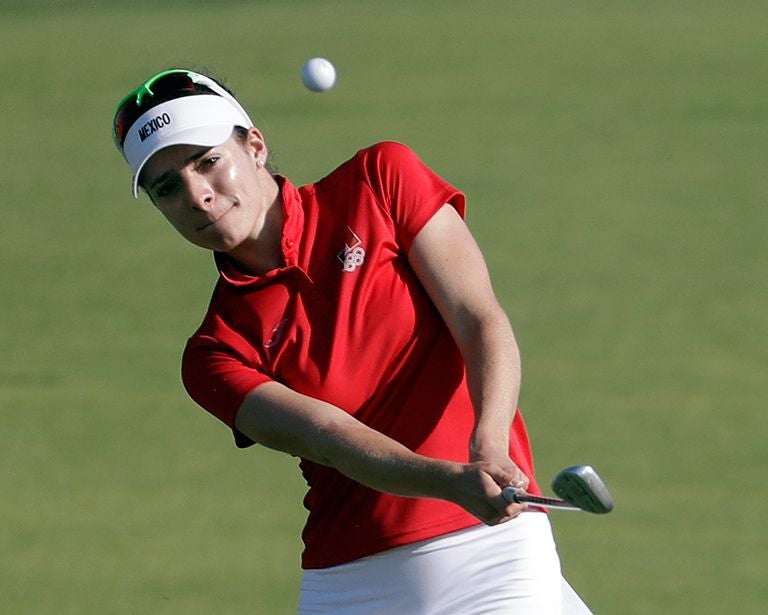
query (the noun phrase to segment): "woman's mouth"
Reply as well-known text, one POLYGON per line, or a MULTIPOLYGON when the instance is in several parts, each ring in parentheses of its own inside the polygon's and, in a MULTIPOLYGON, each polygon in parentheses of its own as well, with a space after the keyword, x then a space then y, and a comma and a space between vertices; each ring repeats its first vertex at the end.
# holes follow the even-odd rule
POLYGON ((198 232, 204 231, 206 229, 213 226, 221 220, 225 216, 229 213, 234 206, 233 204, 221 214, 214 219, 210 220, 199 226, 194 229, 198 232))

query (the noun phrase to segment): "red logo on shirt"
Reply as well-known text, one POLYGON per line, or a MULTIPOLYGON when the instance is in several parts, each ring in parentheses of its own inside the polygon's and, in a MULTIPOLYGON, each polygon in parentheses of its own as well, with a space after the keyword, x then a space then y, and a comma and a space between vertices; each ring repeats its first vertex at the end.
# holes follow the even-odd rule
POLYGON ((362 241, 350 227, 347 227, 348 233, 347 239, 344 250, 338 253, 337 257, 342 263, 344 272, 353 272, 358 267, 364 265, 366 250, 361 246, 362 241))

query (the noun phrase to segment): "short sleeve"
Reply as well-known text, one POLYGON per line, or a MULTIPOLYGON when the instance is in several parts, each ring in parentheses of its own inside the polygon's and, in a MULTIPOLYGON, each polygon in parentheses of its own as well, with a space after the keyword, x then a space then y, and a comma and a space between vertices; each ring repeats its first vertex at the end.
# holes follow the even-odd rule
POLYGON ((228 351, 212 338, 204 336, 195 336, 187 342, 182 361, 182 380, 185 388, 193 400, 232 429, 237 446, 243 448, 254 443, 235 429, 235 421, 238 410, 246 396, 254 389, 260 385, 271 380, 268 376, 247 365, 233 352, 228 351))
POLYGON ((450 203, 463 218, 465 213, 465 195, 429 168, 408 146, 394 142, 382 142, 359 153, 362 157, 365 180, 379 199, 382 206, 392 218, 396 228, 400 245, 407 251, 422 228, 444 204, 450 203))

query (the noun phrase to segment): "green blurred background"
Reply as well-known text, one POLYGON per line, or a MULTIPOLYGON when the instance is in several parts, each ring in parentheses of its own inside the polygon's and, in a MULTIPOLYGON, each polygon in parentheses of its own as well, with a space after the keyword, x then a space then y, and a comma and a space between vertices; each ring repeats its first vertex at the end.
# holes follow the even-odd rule
POLYGON ((468 220, 487 256, 497 290, 517 332, 524 358, 523 407, 530 427, 542 483, 567 464, 592 463, 615 493, 616 511, 607 517, 552 514, 566 575, 598 614, 763 613, 768 597, 766 422, 761 411, 768 373, 768 221, 765 165, 768 130, 768 6, 763 2, 574 2, 462 1, 80 2, 0 2, 1 265, 0 384, 0 613, 127 614, 291 613, 296 603, 303 487, 294 460, 268 450, 236 451, 225 428, 187 399, 178 378, 181 346, 203 316, 215 274, 210 255, 181 241, 146 199, 130 199, 128 171, 111 143, 110 122, 116 101, 155 70, 178 64, 209 68, 229 81, 266 135, 279 169, 300 184, 320 177, 358 149, 380 139, 402 140, 469 196, 468 220), (321 96, 302 89, 300 65, 315 54, 330 57, 340 71, 337 88, 321 96))

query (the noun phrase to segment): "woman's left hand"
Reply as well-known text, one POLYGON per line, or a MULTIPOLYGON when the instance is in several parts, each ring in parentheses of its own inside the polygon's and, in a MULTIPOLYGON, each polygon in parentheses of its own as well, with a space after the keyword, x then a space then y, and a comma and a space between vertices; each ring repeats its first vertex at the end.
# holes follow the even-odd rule
POLYGON ((510 486, 526 491, 529 485, 530 480, 511 459, 506 452, 500 452, 477 449, 470 450, 470 462, 485 462, 492 463, 499 466, 513 476, 512 483, 505 485, 498 485, 502 488, 510 486))

